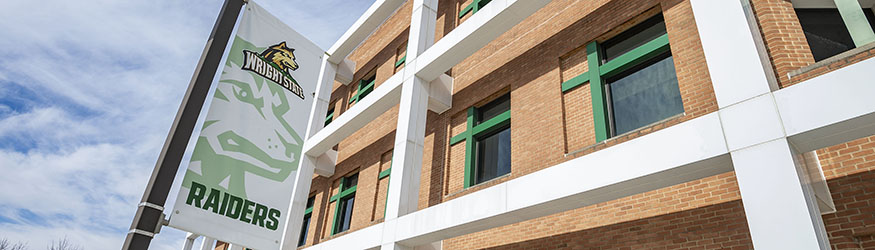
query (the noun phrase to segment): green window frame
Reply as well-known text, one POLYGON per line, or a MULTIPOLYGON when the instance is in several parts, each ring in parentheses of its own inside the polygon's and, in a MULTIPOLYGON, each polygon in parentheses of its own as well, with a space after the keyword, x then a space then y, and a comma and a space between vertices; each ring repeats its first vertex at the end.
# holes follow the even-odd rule
POLYGON ((351 97, 349 101, 349 104, 357 103, 371 92, 374 88, 375 84, 376 74, 375 74, 367 78, 364 78, 360 80, 358 85, 356 94, 351 97))
POLYGON ((344 218, 346 213, 346 204, 351 203, 349 206, 351 210, 354 206, 354 200, 357 187, 358 173, 357 173, 341 178, 339 188, 340 192, 330 198, 329 202, 335 202, 334 219, 332 225, 331 235, 343 232, 348 230, 352 219, 352 212, 350 209, 348 218, 344 218), (346 222, 346 227, 344 227, 344 222, 346 222))
MULTIPOLYGON (((335 108, 332 107, 332 108, 327 111, 327 113, 324 124, 324 127, 330 124, 333 120, 335 112, 335 108)), ((333 104, 332 106, 334 106, 333 104)))
POLYGON ((304 223, 302 223, 302 227, 301 232, 299 238, 298 247, 305 245, 307 238, 308 231, 312 216, 313 209, 315 201, 315 195, 308 198, 306 205, 306 209, 304 215, 304 223))
MULTIPOLYGON (((477 123, 478 107, 471 106, 467 111, 467 130, 455 136, 450 139, 450 145, 454 145, 466 140, 465 153, 465 170, 464 187, 467 188, 477 184, 475 178, 476 156, 475 138, 481 137, 501 130, 510 126, 511 116, 511 111, 510 109, 487 120, 477 123)), ((496 99, 506 98, 510 99, 509 92, 507 95, 496 99)))
POLYGON ((387 190, 386 194, 386 198, 384 202, 384 213, 383 215, 385 219, 386 210, 388 202, 389 186, 391 180, 390 176, 392 167, 393 161, 390 161, 390 167, 385 170, 381 171, 378 176, 378 181, 381 180, 385 178, 389 178, 387 181, 387 186, 386 190, 387 190))
POLYGON ((395 62, 394 67, 397 68, 399 67, 406 62, 406 55, 402 57, 398 59, 399 60, 395 62))
POLYGON ((473 2, 465 7, 460 11, 459 16, 460 19, 469 13, 469 11, 473 15, 489 3, 492 0, 474 0, 473 2))
MULTIPOLYGON (((609 139, 612 135, 611 128, 610 113, 606 88, 606 79, 620 74, 650 60, 662 56, 666 53, 670 53, 670 47, 667 33, 659 36, 620 55, 604 63, 604 50, 599 42, 593 41, 586 45, 588 72, 585 72, 565 82, 561 83, 561 89, 563 93, 574 89, 586 83, 590 83, 590 92, 592 103, 592 109, 595 131, 596 143, 609 139)), ((651 18, 661 17, 663 14, 659 14, 651 18)))

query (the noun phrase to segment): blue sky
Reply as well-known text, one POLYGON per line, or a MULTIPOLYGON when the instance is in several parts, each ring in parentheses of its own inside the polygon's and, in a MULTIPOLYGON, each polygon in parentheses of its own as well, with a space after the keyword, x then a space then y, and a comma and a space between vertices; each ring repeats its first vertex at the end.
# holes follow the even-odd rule
MULTIPOLYGON (((105 0, 83 1, 55 0, 0 0, 0 139, 0 239, 27 243, 31 249, 42 249, 53 240, 65 237, 86 249, 119 249, 193 71, 223 1, 219 0, 105 0)), ((325 50, 372 4, 374 0, 257 0, 258 3, 325 50)), ((152 249, 180 249, 185 232, 166 227, 153 242, 152 249)), ((168 201, 174 201, 176 193, 174 189, 168 201)))

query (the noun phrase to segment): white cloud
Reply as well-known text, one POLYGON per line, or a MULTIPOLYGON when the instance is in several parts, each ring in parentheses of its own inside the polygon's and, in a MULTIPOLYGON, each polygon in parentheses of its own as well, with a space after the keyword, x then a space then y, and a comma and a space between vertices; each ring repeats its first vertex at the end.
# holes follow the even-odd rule
MULTIPOLYGON (((161 1, 121 1, 113 0, 79 1, 56 0, 36 1, 0 1, 0 79, 0 172, 0 238, 27 242, 31 249, 42 248, 53 240, 65 237, 87 249, 119 249, 145 186, 222 2, 221 0, 161 1)), ((260 4, 322 47, 327 49, 372 2, 340 0, 301 1, 262 0, 260 4)), ((180 249, 185 233, 166 227, 153 243, 152 249, 180 249)), ((172 205, 176 190, 171 190, 168 206, 172 205)))

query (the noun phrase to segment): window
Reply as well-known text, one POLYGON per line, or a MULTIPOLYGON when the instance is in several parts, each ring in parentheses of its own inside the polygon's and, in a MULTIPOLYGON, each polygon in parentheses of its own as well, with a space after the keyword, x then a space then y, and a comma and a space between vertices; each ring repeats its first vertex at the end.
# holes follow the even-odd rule
MULTIPOLYGON (((610 130, 612 136, 623 134, 684 112, 683 105, 679 89, 672 56, 670 50, 655 54, 648 58, 628 61, 615 73, 605 76, 605 95, 607 99, 610 130)), ((662 15, 657 15, 605 42, 601 45, 602 61, 603 66, 617 60, 621 60, 629 56, 640 57, 634 54, 636 49, 640 48, 666 34, 665 24, 662 15)))
POLYGON ((471 11, 472 15, 487 5, 491 0, 473 0, 471 4, 468 5, 461 10, 459 14, 459 18, 461 18, 468 14, 471 11))
POLYGON ((396 72, 405 65, 406 59, 407 46, 406 43, 401 46, 400 45, 396 51, 396 56, 395 54, 396 61, 394 64, 394 71, 396 72))
POLYGON ((590 86, 596 142, 601 142, 613 136, 617 136, 683 113, 684 109, 664 21, 662 14, 658 14, 603 42, 592 41, 586 47, 588 71, 562 83, 561 88, 564 93, 589 82, 590 86))
POLYGON ((349 99, 349 104, 357 103, 366 96, 374 89, 375 83, 375 73, 371 72, 371 76, 363 78, 359 83, 355 94, 349 99))
POLYGON ((324 126, 326 126, 330 124, 333 121, 335 109, 333 104, 332 104, 330 109, 327 112, 326 118, 324 124, 324 126))
POLYGON ((331 198, 330 202, 336 202, 337 204, 334 217, 334 223, 332 229, 332 235, 346 231, 350 228, 357 184, 358 175, 357 173, 347 177, 344 177, 340 180, 339 193, 331 198))
POLYGON ((306 209, 305 212, 298 244, 299 247, 305 245, 307 238, 308 230, 315 201, 315 196, 313 196, 308 198, 306 205, 306 209))
POLYGON ((471 107, 468 111, 468 126, 465 132, 451 138, 450 143, 455 144, 466 140, 465 173, 465 188, 508 174, 511 170, 510 105, 510 95, 506 94, 480 107, 471 107))
MULTIPOLYGON (((868 36, 864 33, 872 33, 872 29, 875 28, 875 15, 871 9, 861 9, 862 13, 853 12, 846 14, 841 13, 838 8, 796 8, 796 12, 808 43, 814 57, 815 61, 820 61, 868 43, 872 39, 858 38, 865 41, 855 41, 850 30, 859 29, 863 31, 857 31, 859 37, 863 37, 868 36), (851 23, 846 23, 842 15, 859 15, 866 18, 863 20, 851 21, 851 23)), ((860 9, 859 5, 849 7, 860 9)))

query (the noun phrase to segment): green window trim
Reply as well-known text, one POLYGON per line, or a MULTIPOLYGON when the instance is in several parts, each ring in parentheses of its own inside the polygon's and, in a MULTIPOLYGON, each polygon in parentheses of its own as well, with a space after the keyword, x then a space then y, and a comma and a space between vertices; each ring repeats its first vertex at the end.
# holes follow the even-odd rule
POLYGON ((379 173, 378 179, 380 180, 390 176, 391 171, 391 167, 379 173))
POLYGON ((474 123, 475 121, 476 107, 469 107, 467 114, 467 127, 465 131, 455 136, 450 139, 450 145, 454 145, 462 141, 467 141, 465 148, 465 170, 464 187, 467 188, 474 185, 474 151, 475 149, 473 143, 475 137, 492 132, 505 126, 510 124, 511 115, 511 111, 509 110, 475 126, 474 123))
POLYGON ((330 110, 330 111, 326 117, 324 124, 324 126, 326 126, 330 124, 333 120, 334 114, 334 110, 330 110))
POLYGON ((470 4, 468 5, 460 11, 459 16, 460 19, 470 12, 472 12, 472 16, 474 14, 482 8, 492 0, 475 0, 470 4))
POLYGON ((603 79, 620 73, 650 59, 670 50, 668 34, 663 35, 648 42, 608 62, 601 64, 600 44, 594 41, 586 45, 588 66, 589 70, 561 84, 561 89, 563 93, 571 90, 588 82, 590 83, 590 92, 592 103, 596 142, 601 142, 610 138, 610 127, 608 113, 607 98, 603 79))
POLYGON ((332 225, 331 235, 338 233, 340 233, 338 229, 340 225, 336 222, 340 220, 341 213, 340 215, 341 205, 340 200, 348 197, 355 194, 358 185, 354 185, 350 187, 344 187, 345 182, 348 177, 342 177, 340 181, 339 190, 342 191, 333 196, 329 199, 329 203, 332 202, 336 202, 335 206, 336 206, 334 213, 334 219, 332 225))
POLYGON ((349 100, 349 104, 357 103, 361 99, 362 99, 366 96, 372 91, 373 91, 376 80, 375 76, 374 79, 366 83, 364 79, 360 80, 356 94, 349 100))
POLYGON ((402 57, 403 58, 397 59, 399 60, 395 62, 394 67, 397 68, 401 65, 405 63, 406 59, 406 55, 402 57))

